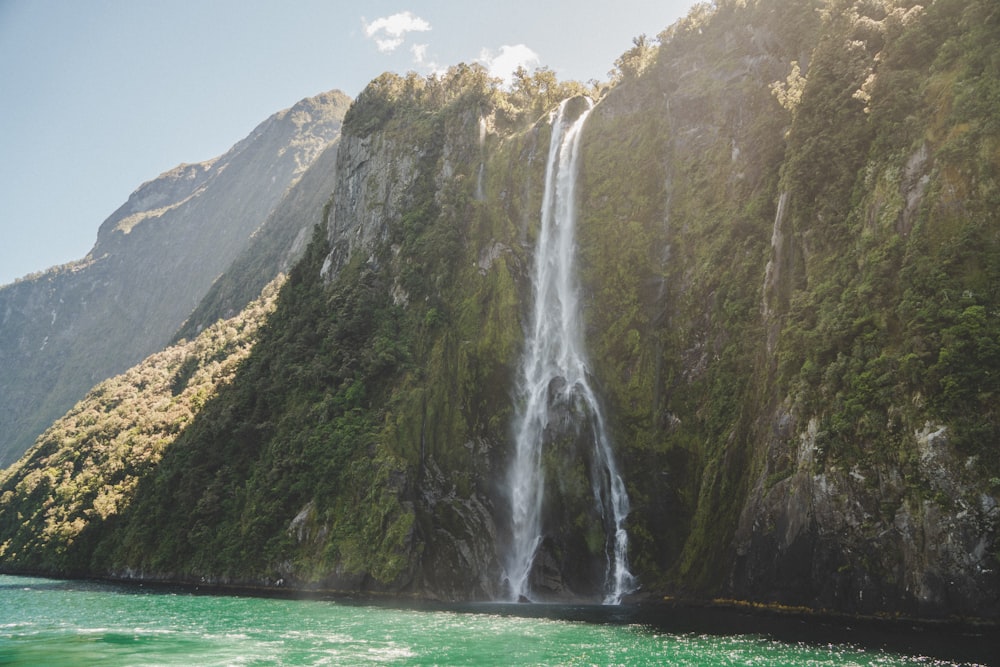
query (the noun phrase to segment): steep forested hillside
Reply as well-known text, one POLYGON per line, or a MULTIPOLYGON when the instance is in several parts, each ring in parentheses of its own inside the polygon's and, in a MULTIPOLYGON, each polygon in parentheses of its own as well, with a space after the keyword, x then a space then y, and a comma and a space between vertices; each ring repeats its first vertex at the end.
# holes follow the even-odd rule
POLYGON ((237 317, 218 322, 192 341, 185 341, 153 355, 125 373, 102 382, 62 418, 53 423, 19 462, 0 473, 0 534, 0 557, 7 566, 71 574, 89 572, 86 555, 96 541, 95 532, 107 522, 113 523, 130 504, 139 481, 155 469, 162 456, 216 392, 232 380, 241 361, 250 353, 259 329, 273 310, 282 278, 278 278, 237 317))
MULTIPOLYGON (((503 558, 511 532, 506 476, 512 454, 514 390, 533 294, 530 280, 554 105, 572 95, 599 97, 582 130, 577 247, 586 345, 631 504, 629 561, 645 595, 736 598, 837 610, 997 618, 1000 613, 1000 413, 1000 9, 990 0, 718 0, 651 39, 641 37, 616 63, 612 83, 600 90, 557 82, 548 70, 519 76, 506 92, 478 66, 456 66, 440 77, 384 75, 371 83, 346 113, 333 187, 310 247, 291 274, 253 352, 141 479, 114 521, 95 522, 92 539, 71 549, 71 565, 33 555, 32 566, 118 576, 384 591, 453 599, 503 596, 503 558)), ((592 501, 589 472, 570 443, 554 439, 542 455, 551 500, 533 586, 550 597, 594 599, 604 544, 588 522, 592 501)), ((40 518, 9 520, 12 495, 3 495, 3 540, 44 531, 40 518)), ((8 474, 2 492, 12 494, 18 483, 8 474)))

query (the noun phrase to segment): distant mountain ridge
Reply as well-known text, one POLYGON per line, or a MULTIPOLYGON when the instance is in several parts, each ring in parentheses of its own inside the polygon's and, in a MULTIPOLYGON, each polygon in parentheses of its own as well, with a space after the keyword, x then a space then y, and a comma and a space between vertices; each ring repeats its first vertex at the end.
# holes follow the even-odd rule
POLYGON ((252 241, 233 262, 227 271, 216 280, 204 298, 178 331, 175 339, 192 339, 219 319, 234 317, 247 303, 257 298, 264 286, 279 273, 287 273, 304 252, 315 226, 323 222, 323 210, 334 189, 336 172, 335 167, 340 141, 336 140, 329 144, 271 212, 264 224, 253 233, 252 241))
MULTIPOLYGON (((94 249, 84 258, 0 288, 0 467, 16 461, 42 431, 100 381, 126 369, 168 344, 214 283, 243 251, 256 243, 252 238, 322 152, 337 140, 350 97, 333 90, 305 100, 268 118, 222 156, 196 164, 183 164, 143 184, 100 227, 94 249)), ((292 247, 298 228, 290 236, 260 235, 278 244, 273 250, 279 255, 292 247)), ((234 310, 239 311, 278 271, 272 269, 234 310)))

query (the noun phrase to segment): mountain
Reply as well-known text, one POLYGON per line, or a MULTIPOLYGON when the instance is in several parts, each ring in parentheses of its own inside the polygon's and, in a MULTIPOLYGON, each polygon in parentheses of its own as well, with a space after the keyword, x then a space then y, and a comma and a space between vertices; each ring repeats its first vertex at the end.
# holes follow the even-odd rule
POLYGON ((41 555, 40 567, 74 573, 73 561, 67 561, 67 542, 81 548, 79 539, 90 519, 112 519, 130 499, 139 480, 155 468, 165 450, 189 424, 201 406, 234 377, 238 365, 250 353, 258 331, 273 310, 282 278, 278 278, 236 317, 218 321, 192 340, 176 344, 148 357, 125 373, 98 383, 75 407, 49 427, 22 461, 0 473, 0 479, 13 480, 34 493, 40 486, 59 493, 58 507, 50 503, 5 504, 0 520, 5 535, 18 534, 0 545, 3 559, 16 560, 29 553, 41 555), (46 527, 39 531, 17 531, 17 525, 25 523, 46 527))
MULTIPOLYGON (((269 281, 279 274, 287 273, 304 252, 315 226, 323 221, 324 208, 334 189, 336 156, 339 144, 339 136, 328 144, 285 194, 260 227, 253 232, 248 246, 213 284, 207 293, 176 334, 175 339, 192 338, 219 319, 234 317, 248 303, 256 298, 269 281)), ((346 101, 338 112, 346 111, 346 101)))
MULTIPOLYGON (((1000 619, 1000 415, 1000 219, 1000 12, 991 0, 722 0, 700 6, 653 41, 641 37, 618 59, 612 83, 601 89, 556 81, 550 72, 522 73, 506 91, 479 66, 459 65, 436 77, 382 75, 367 87, 345 115, 332 193, 313 236, 234 378, 205 404, 109 514, 62 501, 83 471, 50 457, 42 441, 0 479, 0 545, 29 544, 46 530, 58 537, 42 548, 0 551, 3 568, 143 579, 366 592, 444 599, 513 599, 602 601, 610 590, 641 599, 739 600, 857 614, 1000 619), (583 377, 555 376, 539 392, 549 404, 537 449, 538 526, 525 572, 511 571, 524 508, 517 505, 517 428, 527 410, 525 347, 535 340, 539 264, 562 268, 571 254, 577 268, 552 306, 578 318, 567 333, 587 349, 583 377), (559 254, 537 256, 549 214, 576 232, 559 254), (622 541, 604 499, 620 482, 628 501, 622 541), (613 455, 592 446, 604 433, 613 455)), ((77 446, 81 456, 100 443, 96 437, 77 446)))
MULTIPOLYGON (((101 226, 95 246, 85 258, 0 288, 0 443, 0 465, 8 465, 19 457, 42 431, 99 381, 121 372, 164 347, 228 266, 253 243, 253 236, 280 204, 287 191, 337 137, 349 99, 336 91, 305 100, 269 118, 223 156, 206 162, 182 165, 140 186, 101 226)), ((237 312, 277 273, 277 262, 271 262, 257 275, 252 289, 235 300, 231 309, 237 312)), ((276 253, 293 244, 273 238, 276 253)))

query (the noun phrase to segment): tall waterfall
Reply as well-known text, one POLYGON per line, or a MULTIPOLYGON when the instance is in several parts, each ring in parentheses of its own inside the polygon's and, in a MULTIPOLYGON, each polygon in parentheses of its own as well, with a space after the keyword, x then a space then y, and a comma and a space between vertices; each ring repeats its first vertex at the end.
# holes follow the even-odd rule
POLYGON ((561 104, 554 118, 547 162, 540 228, 533 266, 534 307, 526 342, 520 378, 518 410, 514 426, 516 449, 508 480, 511 499, 512 542, 505 569, 512 599, 531 599, 530 574, 543 537, 542 516, 544 497, 543 448, 555 405, 569 406, 578 418, 586 421, 584 432, 592 434, 591 485, 596 508, 603 521, 606 534, 605 604, 617 604, 634 586, 627 562, 627 533, 623 525, 629 510, 629 499, 614 458, 602 410, 589 381, 586 355, 584 350, 575 269, 576 192, 580 135, 593 104, 588 99, 588 107, 573 121, 566 119, 567 100, 561 104))

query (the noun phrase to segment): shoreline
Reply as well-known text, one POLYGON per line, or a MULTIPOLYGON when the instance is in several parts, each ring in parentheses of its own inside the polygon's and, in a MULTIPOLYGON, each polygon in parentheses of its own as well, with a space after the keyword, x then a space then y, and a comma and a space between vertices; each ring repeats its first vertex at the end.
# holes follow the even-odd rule
POLYGON ((410 592, 335 587, 322 585, 304 586, 243 582, 195 581, 181 578, 55 573, 39 570, 19 570, 0 567, 0 575, 29 577, 68 581, 85 581, 127 586, 173 589, 199 594, 244 596, 293 599, 312 599, 407 606, 447 607, 487 605, 512 608, 621 609, 633 609, 647 611, 685 609, 700 609, 768 617, 813 620, 825 623, 862 623, 917 626, 921 628, 945 628, 961 632, 996 631, 1000 642, 1000 618, 951 616, 917 616, 891 611, 862 614, 798 605, 729 598, 706 598, 658 593, 646 593, 627 595, 621 605, 606 605, 583 598, 517 602, 500 600, 470 599, 451 600, 410 592))
POLYGON ((0 574, 68 582, 84 582, 144 591, 198 595, 237 596, 291 600, 308 600, 419 611, 492 614, 600 624, 635 625, 670 634, 761 635, 778 641, 823 646, 842 644, 877 651, 913 655, 968 664, 1000 666, 1000 619, 940 618, 920 618, 897 614, 855 615, 806 607, 730 599, 698 599, 646 594, 616 606, 570 600, 558 602, 448 601, 397 592, 364 591, 319 587, 301 588, 269 585, 196 582, 156 579, 58 575, 34 572, 14 572, 0 568, 0 574))

